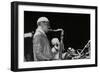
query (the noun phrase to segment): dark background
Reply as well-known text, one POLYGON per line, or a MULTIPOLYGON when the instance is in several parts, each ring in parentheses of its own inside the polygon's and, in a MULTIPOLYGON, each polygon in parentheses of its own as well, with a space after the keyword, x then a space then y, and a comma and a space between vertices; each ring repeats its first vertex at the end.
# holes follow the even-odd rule
MULTIPOLYGON (((75 49, 82 49, 90 39, 90 15, 88 14, 78 14, 74 13, 76 14, 72 13, 62 13, 46 12, 38 12, 24 11, 24 33, 26 33, 31 32, 36 30, 37 26, 37 22, 38 18, 44 16, 48 18, 49 19, 51 28, 54 29, 62 28, 64 31, 64 48, 67 49, 69 47, 73 47, 75 49)), ((26 54, 28 50, 29 51, 30 48, 32 48, 32 42, 29 42, 33 39, 31 38, 25 38, 24 44, 25 46, 25 48, 26 52, 25 50, 26 54)), ((60 32, 47 32, 49 33, 47 35, 50 42, 51 38, 56 37, 60 38, 60 32)), ((31 49, 30 51, 32 51, 31 49)))

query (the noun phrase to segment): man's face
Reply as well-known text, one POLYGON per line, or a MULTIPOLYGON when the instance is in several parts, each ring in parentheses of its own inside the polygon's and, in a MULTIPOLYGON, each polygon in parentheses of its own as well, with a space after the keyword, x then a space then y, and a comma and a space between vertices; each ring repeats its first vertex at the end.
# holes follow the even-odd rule
POLYGON ((49 22, 47 21, 43 21, 39 23, 41 24, 43 30, 46 32, 48 32, 49 27, 50 29, 49 22))

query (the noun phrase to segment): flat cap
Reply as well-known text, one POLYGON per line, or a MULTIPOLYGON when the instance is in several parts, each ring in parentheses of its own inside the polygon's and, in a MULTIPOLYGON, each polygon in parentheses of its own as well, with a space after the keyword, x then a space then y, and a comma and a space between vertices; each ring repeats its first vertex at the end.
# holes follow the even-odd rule
POLYGON ((41 17, 37 20, 37 24, 42 21, 49 21, 47 17, 41 17))

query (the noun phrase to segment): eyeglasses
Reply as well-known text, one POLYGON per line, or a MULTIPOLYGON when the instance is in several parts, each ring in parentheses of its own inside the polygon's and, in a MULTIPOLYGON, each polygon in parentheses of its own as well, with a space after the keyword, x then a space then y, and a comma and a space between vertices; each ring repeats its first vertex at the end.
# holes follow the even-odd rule
POLYGON ((43 21, 41 22, 45 24, 43 25, 48 25, 46 26, 50 27, 50 25, 49 21, 43 21))
POLYGON ((41 22, 49 24, 49 21, 43 21, 41 22))

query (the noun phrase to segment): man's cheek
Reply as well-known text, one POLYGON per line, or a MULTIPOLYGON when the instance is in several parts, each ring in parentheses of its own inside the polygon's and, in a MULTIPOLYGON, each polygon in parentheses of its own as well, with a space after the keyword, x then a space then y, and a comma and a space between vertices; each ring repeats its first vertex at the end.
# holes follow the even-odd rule
POLYGON ((47 30, 48 28, 46 25, 45 29, 47 30))

